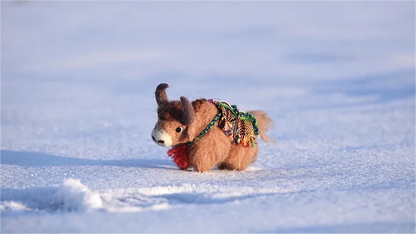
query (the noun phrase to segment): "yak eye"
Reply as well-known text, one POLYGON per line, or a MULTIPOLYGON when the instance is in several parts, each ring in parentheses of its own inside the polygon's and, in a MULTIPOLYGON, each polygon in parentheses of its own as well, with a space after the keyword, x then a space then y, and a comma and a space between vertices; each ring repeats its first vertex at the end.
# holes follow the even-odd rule
POLYGON ((181 127, 177 127, 176 130, 177 134, 178 133, 182 132, 182 128, 181 127))

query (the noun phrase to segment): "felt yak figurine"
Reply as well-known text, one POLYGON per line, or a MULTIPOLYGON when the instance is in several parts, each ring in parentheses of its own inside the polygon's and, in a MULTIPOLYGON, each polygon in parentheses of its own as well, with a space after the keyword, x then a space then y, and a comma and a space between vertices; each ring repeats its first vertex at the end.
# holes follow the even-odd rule
POLYGON ((152 138, 155 143, 161 146, 173 147, 167 152, 180 169, 184 170, 189 168, 193 168, 199 172, 209 171, 217 165, 219 169, 240 170, 244 170, 257 159, 259 148, 256 139, 258 137, 265 141, 274 141, 265 134, 271 125, 272 121, 265 112, 257 110, 246 112, 240 110, 234 105, 230 105, 224 101, 212 99, 197 99, 191 103, 188 99, 182 96, 179 100, 169 101, 165 91, 169 84, 162 83, 157 86, 155 93, 156 101, 158 105, 158 120, 152 132, 152 138))

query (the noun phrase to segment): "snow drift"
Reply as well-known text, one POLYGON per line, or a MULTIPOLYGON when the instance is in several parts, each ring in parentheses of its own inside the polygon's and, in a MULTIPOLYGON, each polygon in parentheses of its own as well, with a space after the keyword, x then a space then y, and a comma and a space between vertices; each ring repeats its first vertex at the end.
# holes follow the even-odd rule
POLYGON ((76 210, 77 211, 87 211, 102 208, 103 204, 99 194, 93 192, 80 182, 79 180, 70 178, 71 179, 65 179, 59 187, 57 192, 54 197, 53 202, 59 205, 64 209, 70 211, 76 210))

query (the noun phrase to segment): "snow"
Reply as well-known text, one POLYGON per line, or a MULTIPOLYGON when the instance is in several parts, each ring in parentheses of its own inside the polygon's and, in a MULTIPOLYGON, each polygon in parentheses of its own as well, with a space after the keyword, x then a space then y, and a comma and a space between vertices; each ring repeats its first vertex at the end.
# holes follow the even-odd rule
POLYGON ((88 232, 193 232, 392 232, 415 232, 415 3, 410 1, 348 2, 104 2, 1 1, 1 16, 1 232, 25 233, 88 232), (154 144, 150 136, 157 117, 153 90, 162 82, 169 83, 168 97, 175 100, 184 95, 191 100, 201 97, 225 100, 243 110, 263 109, 275 120, 269 135, 276 139, 276 144, 260 143, 259 159, 244 172, 215 170, 205 173, 178 170, 166 153, 167 149, 154 144))
POLYGON ((73 211, 71 210, 82 211, 87 211, 100 208, 104 205, 99 194, 93 192, 84 185, 78 180, 70 178, 69 179, 65 179, 58 189, 52 201, 53 205, 54 204, 62 205, 64 210, 73 211))

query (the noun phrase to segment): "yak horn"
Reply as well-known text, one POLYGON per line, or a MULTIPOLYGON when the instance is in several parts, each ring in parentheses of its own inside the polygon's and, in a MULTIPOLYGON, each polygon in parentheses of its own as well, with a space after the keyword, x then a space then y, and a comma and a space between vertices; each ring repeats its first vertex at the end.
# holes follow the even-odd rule
POLYGON ((192 105, 187 98, 183 97, 180 97, 180 100, 182 104, 183 116, 181 121, 180 122, 185 125, 189 125, 193 123, 195 118, 195 113, 192 105))
POLYGON ((169 85, 165 83, 162 83, 157 86, 155 93, 156 100, 158 105, 161 105, 163 103, 168 102, 168 100, 165 89, 169 87, 169 85))

